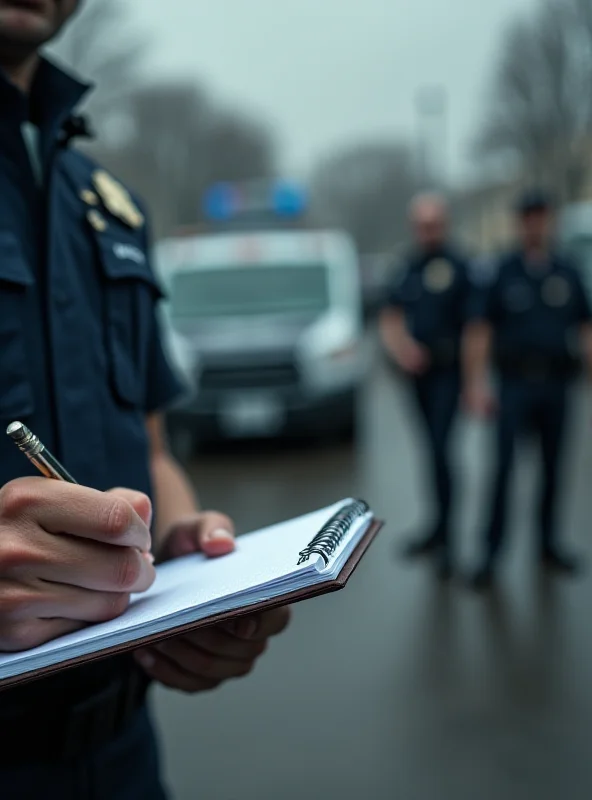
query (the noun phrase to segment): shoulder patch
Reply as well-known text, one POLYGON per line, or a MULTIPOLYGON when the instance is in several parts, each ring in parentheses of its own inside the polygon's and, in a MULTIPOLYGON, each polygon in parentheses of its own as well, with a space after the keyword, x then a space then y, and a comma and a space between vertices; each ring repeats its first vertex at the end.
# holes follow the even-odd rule
POLYGON ((455 270, 453 262, 443 258, 439 258, 433 260, 426 265, 423 275, 423 280, 425 288, 432 293, 440 294, 446 291, 453 285, 455 278, 455 270))
POLYGON ((140 200, 135 197, 127 188, 85 154, 73 148, 60 151, 60 160, 64 167, 64 171, 67 179, 83 204, 88 208, 96 208, 110 216, 116 218, 130 228, 135 229, 142 229, 146 223, 140 200))
POLYGON ((144 218, 132 199, 128 191, 106 171, 100 169, 93 172, 92 179, 93 185, 96 192, 100 197, 106 209, 114 216, 118 218, 130 227, 135 228, 141 228, 144 224, 144 218))

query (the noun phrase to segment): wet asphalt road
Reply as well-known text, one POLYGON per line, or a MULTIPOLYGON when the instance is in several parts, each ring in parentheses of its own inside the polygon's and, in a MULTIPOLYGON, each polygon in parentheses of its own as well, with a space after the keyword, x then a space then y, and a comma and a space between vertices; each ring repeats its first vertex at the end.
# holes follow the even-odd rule
MULTIPOLYGON (((532 453, 526 450, 517 469, 512 538, 498 590, 487 598, 473 596, 459 585, 438 586, 427 565, 404 565, 394 557, 395 544, 426 517, 421 488, 422 453, 405 391, 377 361, 363 399, 358 445, 234 447, 201 456, 191 468, 204 505, 229 511, 244 531, 319 507, 349 494, 362 495, 388 523, 346 590, 296 606, 290 630, 276 641, 251 677, 195 699, 159 690, 156 700, 169 783, 177 800, 297 800, 304 798, 431 800, 588 800, 592 795, 592 579, 566 584, 541 577, 531 563, 532 534, 528 512, 535 490, 532 453)), ((474 557, 489 453, 487 428, 462 421, 457 432, 461 488, 458 506, 459 560, 465 566, 474 557)), ((592 461, 592 431, 584 419, 584 399, 580 396, 576 405, 564 528, 566 540, 589 556, 592 461)))

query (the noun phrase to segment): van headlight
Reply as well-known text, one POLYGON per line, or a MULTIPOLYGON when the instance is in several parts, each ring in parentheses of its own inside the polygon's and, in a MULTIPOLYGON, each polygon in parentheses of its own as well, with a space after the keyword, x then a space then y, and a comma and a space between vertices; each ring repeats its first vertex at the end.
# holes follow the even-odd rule
POLYGON ((336 348, 329 351, 326 356, 329 361, 335 364, 347 363, 349 361, 356 359, 360 354, 360 344, 357 342, 353 342, 336 348))
POLYGON ((363 351, 362 342, 349 342, 345 344, 322 350, 314 354, 309 353, 309 358, 305 360, 303 364, 308 386, 314 392, 329 393, 357 385, 363 377, 363 351))
POLYGON ((363 353, 363 338, 361 329, 356 318, 350 314, 336 313, 329 314, 308 330, 300 345, 300 364, 306 384, 312 392, 329 393, 357 384, 360 380, 361 366, 364 360, 363 353))

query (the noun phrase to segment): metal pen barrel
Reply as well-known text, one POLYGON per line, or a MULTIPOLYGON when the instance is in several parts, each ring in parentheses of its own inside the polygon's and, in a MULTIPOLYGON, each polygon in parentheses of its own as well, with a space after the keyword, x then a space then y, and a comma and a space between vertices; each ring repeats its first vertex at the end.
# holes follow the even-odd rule
POLYGON ((8 426, 7 433, 18 447, 45 477, 70 483, 77 484, 77 482, 29 429, 23 424, 19 422, 14 422, 8 426))

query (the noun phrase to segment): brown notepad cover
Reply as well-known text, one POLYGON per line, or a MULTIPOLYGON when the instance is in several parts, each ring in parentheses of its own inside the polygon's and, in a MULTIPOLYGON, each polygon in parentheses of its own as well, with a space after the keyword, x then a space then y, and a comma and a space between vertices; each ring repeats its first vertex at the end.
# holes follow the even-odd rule
POLYGON ((374 519, 369 528, 344 566, 337 578, 309 587, 241 608, 211 616, 196 622, 173 628, 145 638, 139 639, 46 667, 10 677, 0 682, 0 691, 17 685, 26 683, 82 664, 135 650, 141 647, 152 644, 206 627, 277 607, 289 605, 314 597, 343 589, 356 569, 365 553, 383 526, 383 522, 374 519))

